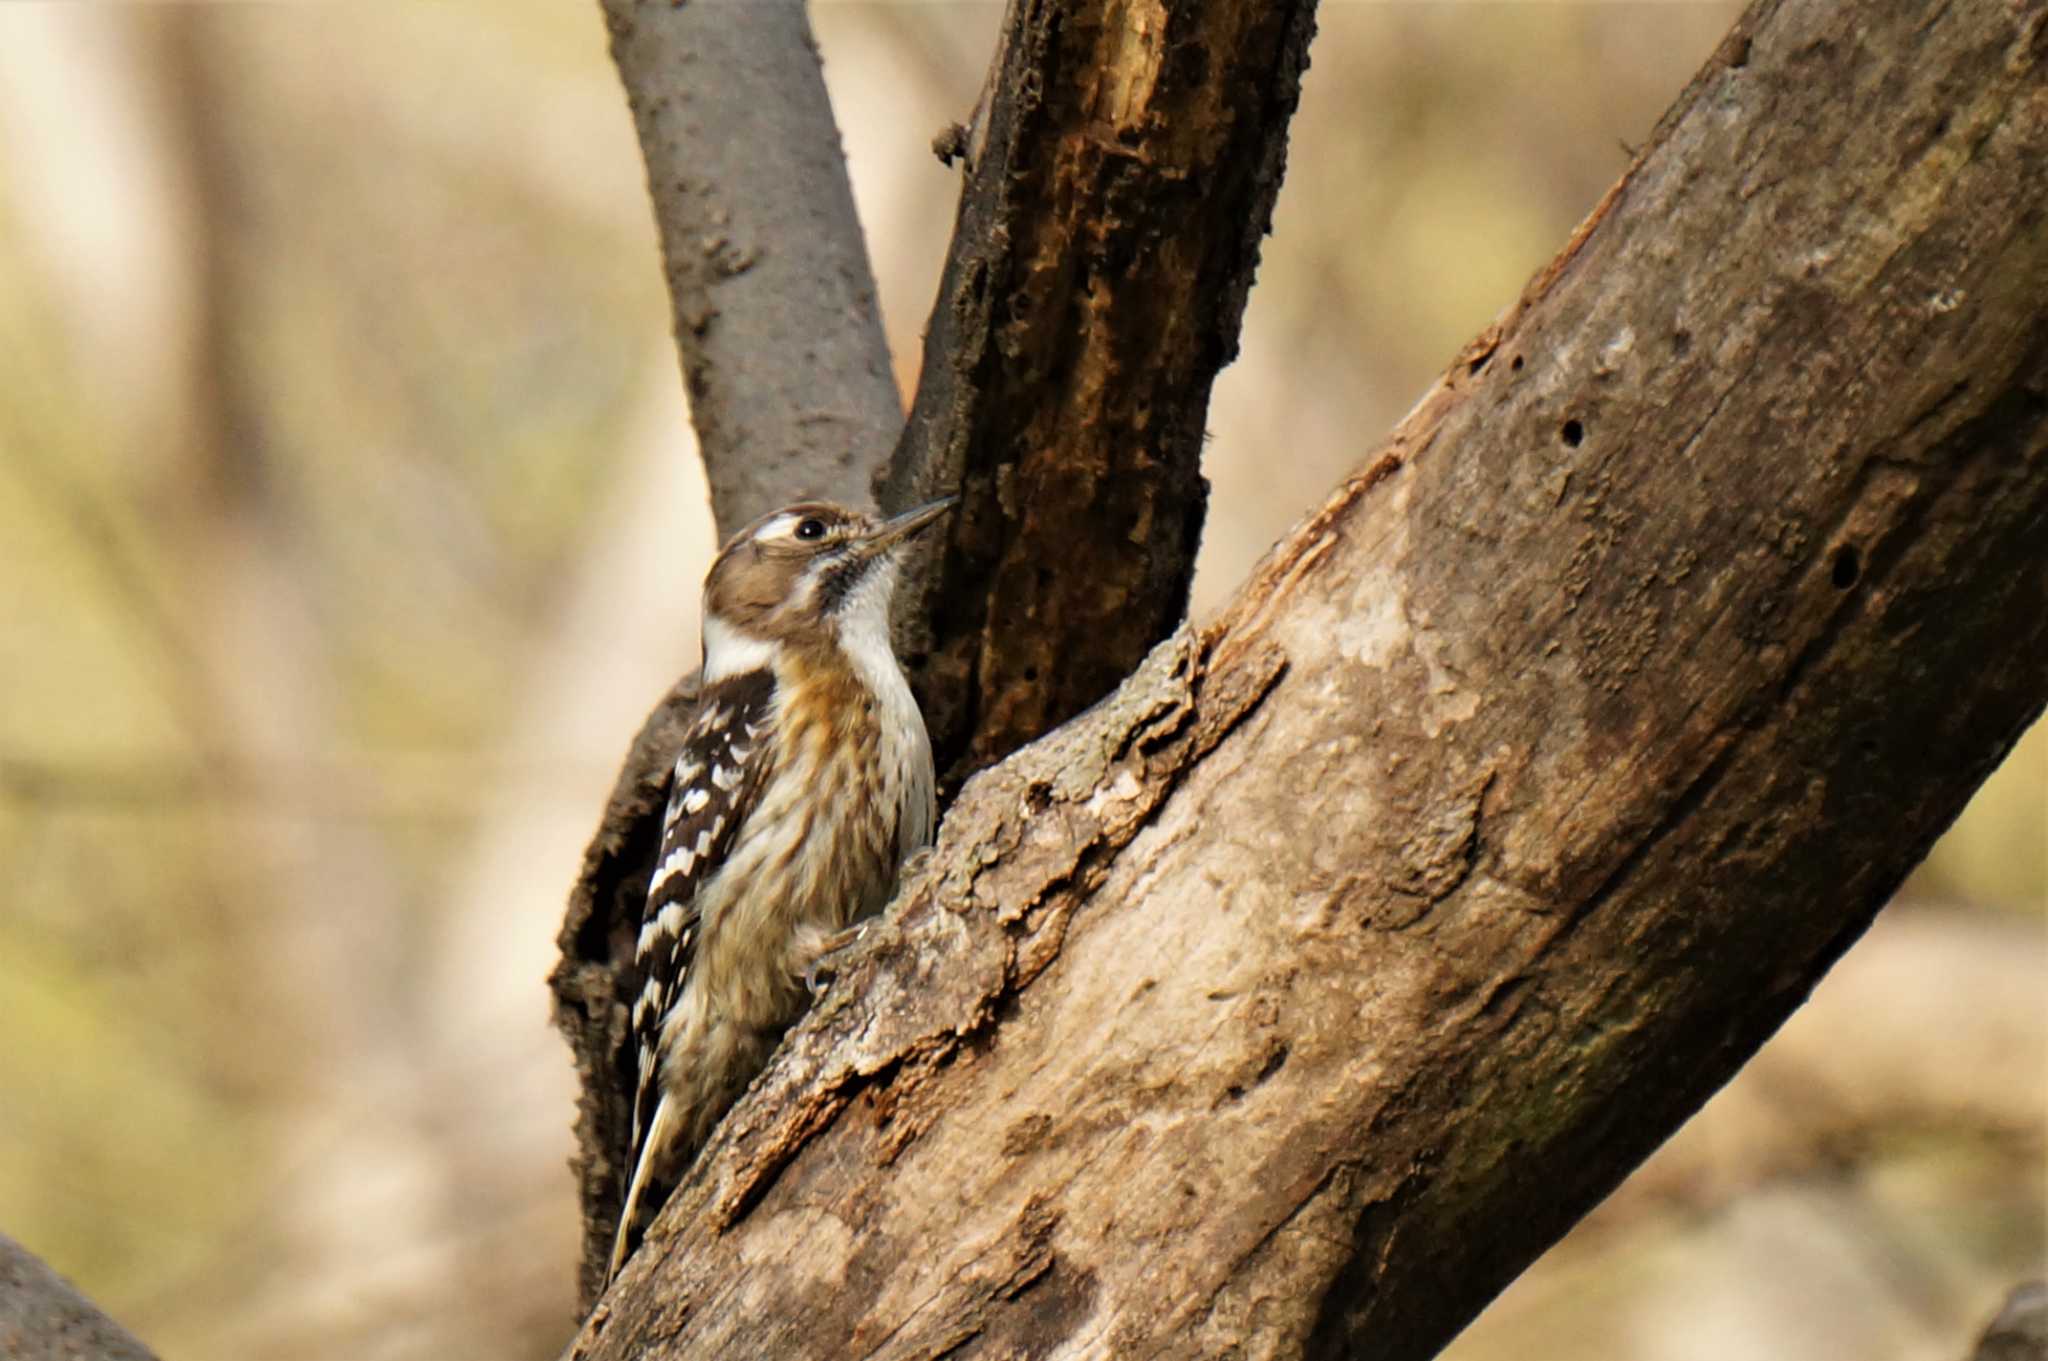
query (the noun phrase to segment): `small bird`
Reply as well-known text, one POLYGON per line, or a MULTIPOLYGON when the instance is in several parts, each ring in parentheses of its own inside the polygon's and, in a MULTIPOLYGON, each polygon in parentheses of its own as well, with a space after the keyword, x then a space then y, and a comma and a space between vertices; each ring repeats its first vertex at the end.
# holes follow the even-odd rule
POLYGON ((639 1066, 627 1187, 607 1278, 613 1278, 713 1127, 763 1067, 782 1034, 804 1010, 819 961, 857 935, 855 924, 887 904, 904 861, 932 839, 936 817, 934 769, 927 729, 889 641, 889 615, 902 547, 955 503, 951 496, 884 521, 825 501, 801 503, 766 515, 724 545, 707 575, 703 602, 701 691, 677 759, 635 953, 642 987, 631 1016, 639 1066))

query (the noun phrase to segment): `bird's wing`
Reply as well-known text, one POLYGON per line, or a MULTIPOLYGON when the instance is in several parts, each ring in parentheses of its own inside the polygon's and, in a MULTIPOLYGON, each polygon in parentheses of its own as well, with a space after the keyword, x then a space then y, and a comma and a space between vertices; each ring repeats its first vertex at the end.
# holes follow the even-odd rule
POLYGON ((677 756, 664 817, 660 853, 652 872, 636 948, 636 968, 642 982, 631 1016, 638 1062, 632 1138, 627 1164, 633 1169, 622 1209, 612 1271, 620 1265, 650 1174, 648 1150, 663 1142, 650 1139, 661 1097, 660 1050, 663 1022, 686 986, 700 926, 700 891, 725 858, 734 835, 764 781, 775 708, 775 683, 770 672, 756 671, 723 680, 704 690, 677 756))

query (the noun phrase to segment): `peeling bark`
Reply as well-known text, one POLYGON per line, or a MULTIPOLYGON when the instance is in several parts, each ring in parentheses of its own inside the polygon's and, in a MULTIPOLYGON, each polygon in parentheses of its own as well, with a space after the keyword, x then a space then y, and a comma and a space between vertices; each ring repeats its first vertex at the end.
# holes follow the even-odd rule
POLYGON ((1761 0, 1683 96, 1632 169, 1517 306, 1466 351, 1372 460, 1269 556, 1215 626, 1164 643, 1109 701, 967 783, 926 866, 721 1130, 571 1352, 574 1356, 1428 1356, 1721 1084, 1807 994, 2048 697, 2048 86, 2048 11, 1991 0, 1926 0, 1875 9, 1828 0, 1761 0))

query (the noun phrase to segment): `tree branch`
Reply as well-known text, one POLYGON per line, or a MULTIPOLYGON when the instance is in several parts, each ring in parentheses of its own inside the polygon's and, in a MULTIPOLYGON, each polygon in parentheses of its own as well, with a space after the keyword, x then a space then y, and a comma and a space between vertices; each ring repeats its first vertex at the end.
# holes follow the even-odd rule
POLYGON ((155 1361, 152 1352, 34 1256, 5 1234, 0 1234, 0 1355, 24 1361, 155 1361))
POLYGON ((942 567, 910 578, 899 598, 900 629, 947 787, 1102 698, 1184 615, 1206 496, 1199 455, 1213 377, 1235 355, 1242 312, 1283 172, 1287 133, 1314 26, 1314 0, 1211 0, 1132 4, 1125 0, 1011 4, 977 124, 958 138, 970 168, 928 333, 911 418, 878 489, 884 505, 905 504, 936 488, 962 492, 942 567))
POLYGON ((575 1346, 577 1356, 1050 1354, 1427 1356, 1702 1102, 1796 1006, 2048 698, 2048 316, 2046 13, 1993 0, 1926 0, 1875 9, 1829 0, 1760 0, 1664 121, 1646 152, 1509 316, 1468 349, 1375 458, 1269 557, 1218 624, 1160 647, 1111 701, 969 782, 928 865, 717 1136, 575 1346))
POLYGON ((805 495, 866 504, 871 472, 896 436, 902 420, 873 281, 803 0, 602 0, 614 59, 626 89, 649 174, 690 404, 721 538, 769 510, 805 495))

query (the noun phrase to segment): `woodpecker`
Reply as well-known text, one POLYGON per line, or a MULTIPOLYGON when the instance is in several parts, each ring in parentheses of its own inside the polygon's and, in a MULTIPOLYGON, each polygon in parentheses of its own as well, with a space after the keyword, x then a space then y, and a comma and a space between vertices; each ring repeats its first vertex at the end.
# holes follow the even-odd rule
POLYGON ((635 952, 642 987, 631 1015, 638 1070, 628 1184, 607 1277, 614 1277, 713 1126, 765 1065, 782 1034, 805 1008, 818 961, 850 941, 857 923, 887 904, 904 860, 931 841, 936 817, 933 761, 926 727, 889 641, 889 615, 902 547, 954 504, 951 496, 884 521, 825 501, 802 503, 771 513, 738 532, 717 554, 703 589, 701 693, 678 755, 635 952))

